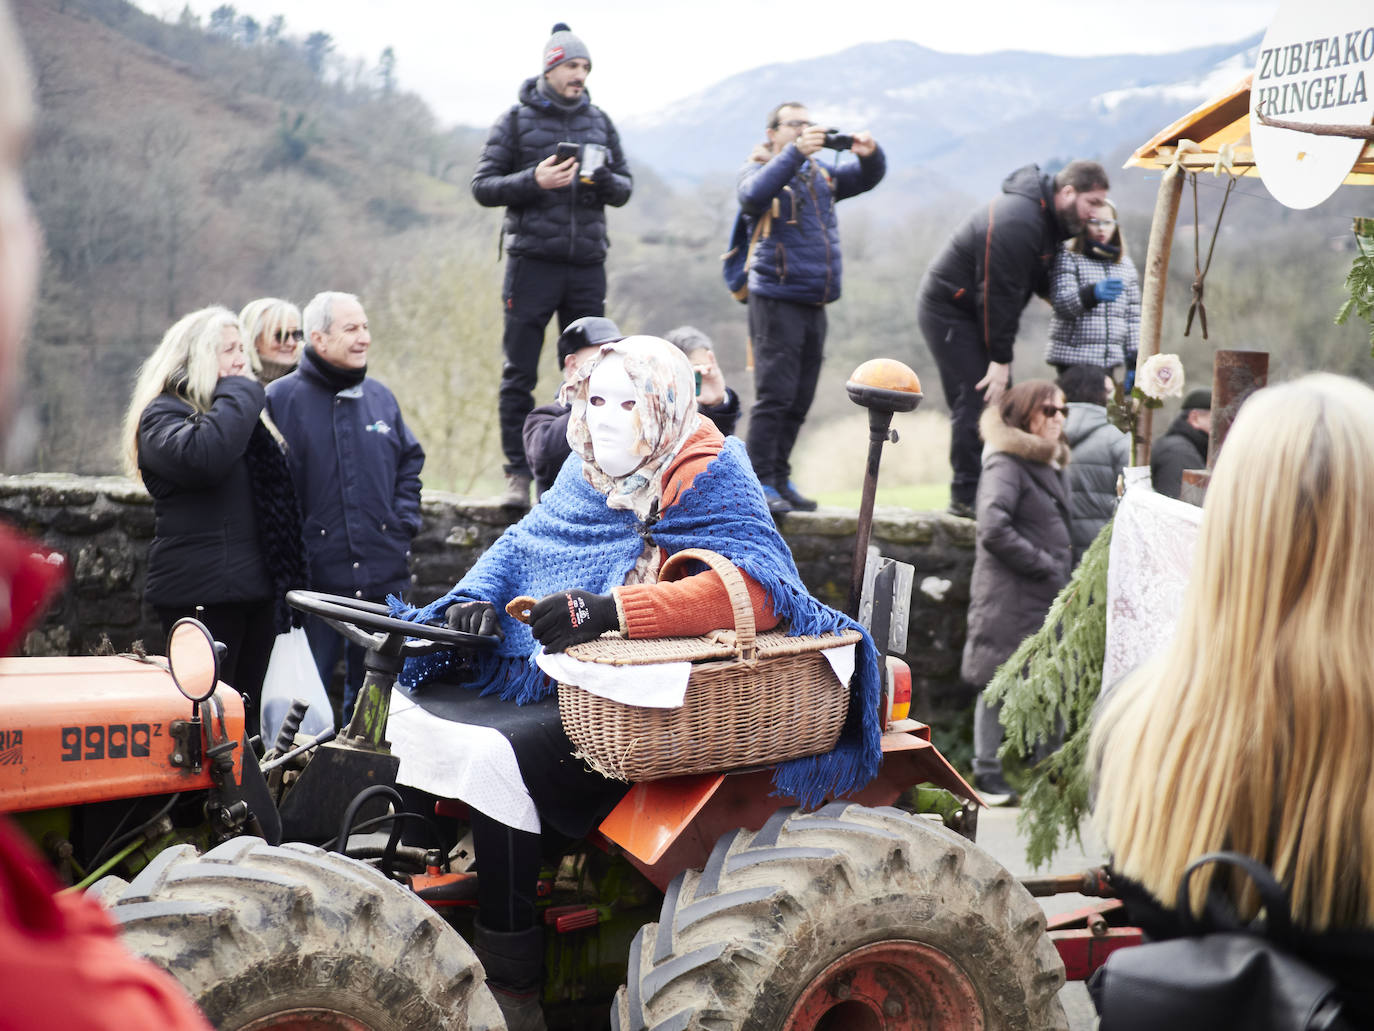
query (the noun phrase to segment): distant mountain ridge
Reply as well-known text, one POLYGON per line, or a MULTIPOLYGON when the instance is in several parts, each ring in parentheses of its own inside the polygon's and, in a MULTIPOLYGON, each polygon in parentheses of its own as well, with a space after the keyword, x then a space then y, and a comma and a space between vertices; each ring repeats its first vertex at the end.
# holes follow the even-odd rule
POLYGON ((946 54, 904 41, 864 44, 811 60, 767 65, 732 76, 656 113, 618 121, 629 154, 675 184, 686 185, 714 175, 733 173, 763 136, 763 122, 772 105, 792 98, 806 103, 815 119, 845 130, 870 129, 885 148, 894 180, 979 195, 995 189, 1008 171, 1032 161, 1043 164, 1082 157, 1103 159, 1143 142, 1163 126, 1249 71, 1262 33, 1234 43, 1195 48, 1162 55, 1124 55, 1078 58, 1020 51, 975 55, 946 54))

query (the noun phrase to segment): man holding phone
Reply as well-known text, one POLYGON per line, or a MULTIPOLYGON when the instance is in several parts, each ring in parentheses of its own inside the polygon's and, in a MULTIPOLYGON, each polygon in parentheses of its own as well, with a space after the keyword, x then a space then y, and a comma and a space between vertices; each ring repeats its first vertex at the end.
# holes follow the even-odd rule
POLYGON ((494 123, 478 161, 471 184, 474 197, 485 206, 504 206, 503 247, 508 256, 502 293, 504 313, 503 366, 498 402, 506 484, 503 504, 528 507, 532 476, 523 451, 522 428, 532 408, 545 329, 556 313, 561 333, 577 318, 604 315, 606 284, 604 263, 608 244, 604 207, 625 205, 631 195, 632 177, 611 118, 591 103, 585 85, 592 66, 587 46, 563 23, 557 23, 542 52, 542 73, 523 82, 517 102, 494 123))

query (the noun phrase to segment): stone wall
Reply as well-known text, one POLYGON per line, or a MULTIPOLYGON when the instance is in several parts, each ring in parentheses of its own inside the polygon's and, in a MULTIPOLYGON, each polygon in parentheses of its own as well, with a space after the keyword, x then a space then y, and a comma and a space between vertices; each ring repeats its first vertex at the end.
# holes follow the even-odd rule
MULTIPOLYGON (((44 623, 25 640, 26 654, 87 654, 101 647, 105 638, 119 651, 139 640, 152 652, 163 649, 162 634, 153 611, 141 602, 147 547, 153 532, 152 501, 140 485, 120 477, 91 478, 59 474, 0 477, 0 516, 66 555, 70 566, 68 587, 51 608, 44 623)), ((917 715, 937 719, 970 699, 957 687, 973 553, 973 522, 943 515, 893 508, 875 512, 872 538, 884 555, 912 564, 916 570, 906 657, 913 671, 917 715)), ((512 520, 512 512, 486 501, 426 490, 423 501, 425 526, 413 545, 414 600, 429 600, 445 592, 512 520)), ((818 597, 837 608, 846 605, 858 514, 841 509, 786 515, 782 528, 805 583, 818 597)))

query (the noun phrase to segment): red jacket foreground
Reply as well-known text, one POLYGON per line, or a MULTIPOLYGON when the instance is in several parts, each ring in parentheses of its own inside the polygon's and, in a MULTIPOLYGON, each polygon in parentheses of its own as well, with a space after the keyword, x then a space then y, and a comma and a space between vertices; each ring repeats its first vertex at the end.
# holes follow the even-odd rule
MULTIPOLYGON (((113 922, 97 902, 78 892, 66 893, 31 845, 11 822, 0 817, 0 982, 0 1031, 57 1028, 72 1031, 91 1029, 154 1029, 172 1031, 209 1031, 210 1026, 171 975, 130 953, 120 941, 113 922)), ((0 603, 0 645, 0 654, 9 654, 62 582, 65 562, 8 528, 0 526, 0 603)))

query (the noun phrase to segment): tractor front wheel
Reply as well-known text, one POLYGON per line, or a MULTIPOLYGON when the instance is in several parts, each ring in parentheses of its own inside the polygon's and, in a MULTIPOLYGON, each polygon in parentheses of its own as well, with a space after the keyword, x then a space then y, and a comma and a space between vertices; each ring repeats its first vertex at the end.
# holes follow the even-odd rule
POLYGON ((258 838, 235 838, 202 855, 186 844, 163 852, 131 882, 106 877, 91 889, 121 927, 122 938, 131 949, 174 975, 219 1031, 302 1031, 327 1028, 354 1031, 402 1031, 409 1028, 500 1029, 505 1027, 475 955, 459 935, 411 892, 361 863, 308 845, 269 846, 258 838))
POLYGON ((739 831, 721 838, 704 869, 678 875, 667 891, 658 924, 645 925, 632 946, 627 982, 618 994, 611 1021, 615 1031, 728 1027, 742 1031, 903 1031, 915 1028, 1044 1031, 1068 1027, 1056 995, 1064 980, 1062 964, 1047 937, 1041 908, 996 860, 965 839, 925 819, 896 811, 835 802, 813 813, 781 812, 757 833, 739 831))

